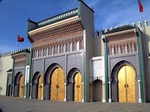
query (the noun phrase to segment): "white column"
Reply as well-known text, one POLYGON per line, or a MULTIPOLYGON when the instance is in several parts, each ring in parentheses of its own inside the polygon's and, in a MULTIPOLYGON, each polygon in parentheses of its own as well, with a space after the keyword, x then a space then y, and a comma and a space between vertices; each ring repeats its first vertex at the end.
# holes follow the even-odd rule
POLYGON ((32 84, 30 84, 30 98, 31 100, 32 90, 32 84))
POLYGON ((138 102, 141 103, 142 102, 141 95, 141 88, 140 90, 141 86, 140 88, 140 82, 142 81, 138 80, 138 84, 139 94, 138 102))
POLYGON ((108 84, 109 82, 109 102, 111 102, 111 82, 109 80, 108 84))
POLYGON ((83 90, 82 95, 82 102, 84 102, 84 91, 85 93, 84 88, 84 82, 82 82, 82 92, 83 90))
POLYGON ((103 79, 102 84, 102 102, 105 102, 105 81, 103 79))
POLYGON ((66 92, 67 93, 66 87, 66 83, 64 83, 65 89, 65 94, 64 101, 68 101, 66 99, 66 94, 67 96, 66 92))
POLYGON ((26 83, 23 85, 24 89, 24 98, 26 98, 26 83))
POLYGON ((44 89, 44 83, 42 83, 42 93, 41 98, 43 101, 44 89))

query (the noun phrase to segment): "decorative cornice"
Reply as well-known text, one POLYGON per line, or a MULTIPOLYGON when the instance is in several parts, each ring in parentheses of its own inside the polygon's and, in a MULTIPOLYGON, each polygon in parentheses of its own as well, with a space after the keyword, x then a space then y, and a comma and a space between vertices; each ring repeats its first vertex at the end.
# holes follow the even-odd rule
POLYGON ((65 24, 52 28, 45 30, 42 31, 37 33, 31 34, 29 35, 30 37, 33 41, 34 42, 41 39, 45 38, 49 38, 51 40, 56 39, 54 40, 61 38, 65 35, 72 34, 72 33, 82 31, 84 29, 81 23, 79 22, 81 21, 72 21, 74 22, 70 22, 66 24, 65 24))
POLYGON ((28 35, 31 36, 35 34, 35 35, 40 32, 44 31, 58 27, 62 25, 65 25, 69 23, 74 21, 78 21, 79 20, 78 16, 74 16, 76 17, 72 17, 58 22, 44 26, 36 29, 28 32, 28 35))
POLYGON ((106 37, 107 41, 109 42, 114 41, 118 41, 122 40, 127 39, 135 38, 135 34, 132 30, 131 32, 127 32, 117 33, 114 35, 115 34, 107 36, 106 37))
POLYGON ((1 57, 10 56, 19 52, 23 51, 24 50, 28 50, 26 49, 30 50, 30 47, 27 47, 29 48, 16 50, 13 51, 0 54, 1 57))
POLYGON ((61 38, 54 40, 56 39, 51 40, 48 38, 42 39, 35 42, 34 42, 32 46, 34 50, 47 48, 56 46, 61 45, 62 45, 73 42, 82 41, 83 39, 83 32, 81 31, 79 32, 77 32, 70 35, 63 36, 62 38, 60 37, 61 38))
POLYGON ((42 21, 38 22, 37 26, 39 27, 50 24, 60 21, 64 19, 72 17, 78 15, 78 9, 77 8, 69 11, 55 16, 42 21))

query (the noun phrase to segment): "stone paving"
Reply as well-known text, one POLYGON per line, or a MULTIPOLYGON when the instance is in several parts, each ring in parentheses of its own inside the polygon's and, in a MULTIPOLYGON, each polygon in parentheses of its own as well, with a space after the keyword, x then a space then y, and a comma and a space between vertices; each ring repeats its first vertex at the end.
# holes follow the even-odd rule
POLYGON ((41 100, 33 100, 21 98, 13 97, 0 96, 0 112, 150 112, 150 103, 110 103, 92 102, 81 103, 79 102, 67 102, 59 101, 41 100))

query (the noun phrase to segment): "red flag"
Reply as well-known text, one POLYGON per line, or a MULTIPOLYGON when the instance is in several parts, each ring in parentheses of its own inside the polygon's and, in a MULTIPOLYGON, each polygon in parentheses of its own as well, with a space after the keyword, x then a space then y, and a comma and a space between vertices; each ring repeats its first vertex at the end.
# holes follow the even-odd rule
POLYGON ((140 1, 141 0, 138 0, 139 11, 142 12, 143 12, 143 7, 140 1))
POLYGON ((18 34, 18 42, 23 42, 24 40, 24 38, 19 36, 18 34))

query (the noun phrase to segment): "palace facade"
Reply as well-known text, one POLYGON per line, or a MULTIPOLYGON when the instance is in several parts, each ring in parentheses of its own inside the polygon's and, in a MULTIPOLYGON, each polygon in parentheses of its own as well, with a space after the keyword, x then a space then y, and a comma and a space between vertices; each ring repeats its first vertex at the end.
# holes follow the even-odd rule
POLYGON ((149 60, 150 52, 150 28, 147 21, 144 21, 143 28, 141 23, 128 25, 119 26, 115 28, 98 31, 94 33, 94 11, 81 0, 78 0, 78 8, 60 14, 47 19, 37 22, 28 19, 27 33, 27 37, 31 43, 32 47, 11 53, 10 53, 13 61, 9 64, 12 66, 7 67, 7 72, 3 73, 7 75, 6 86, 6 96, 20 97, 34 99, 61 101, 67 101, 86 102, 90 101, 109 102, 150 102, 150 58, 149 60))

